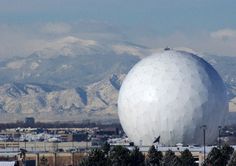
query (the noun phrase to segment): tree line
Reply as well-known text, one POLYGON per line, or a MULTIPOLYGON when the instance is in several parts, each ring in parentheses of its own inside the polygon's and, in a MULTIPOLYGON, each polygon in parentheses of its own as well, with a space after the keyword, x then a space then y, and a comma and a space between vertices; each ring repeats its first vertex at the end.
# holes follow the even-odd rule
MULTIPOLYGON (((147 154, 145 155, 141 152, 140 152, 138 147, 134 147, 134 149, 130 150, 122 146, 117 146, 111 147, 107 142, 100 148, 91 150, 85 158, 81 160, 79 166, 194 166, 198 165, 195 160, 191 152, 187 149, 183 150, 177 157, 173 151, 169 150, 164 153, 160 151, 156 150, 155 146, 151 146, 147 154)), ((202 164, 204 166, 236 166, 236 153, 233 148, 228 145, 224 145, 220 148, 216 147, 212 148, 211 152, 208 155, 206 159, 202 164)))
POLYGON ((130 150, 122 146, 116 146, 112 147, 107 143, 106 143, 100 148, 94 149, 89 152, 88 156, 83 159, 80 163, 79 165, 82 166, 160 166, 164 165, 165 166, 179 166, 177 165, 185 166, 189 166, 194 165, 194 159, 190 151, 187 149, 182 152, 181 153, 180 157, 177 157, 173 151, 169 150, 165 153, 165 155, 164 156, 162 152, 156 150, 155 146, 151 146, 148 152, 147 156, 146 156, 141 152, 140 152, 138 147, 134 147, 134 149, 130 150))

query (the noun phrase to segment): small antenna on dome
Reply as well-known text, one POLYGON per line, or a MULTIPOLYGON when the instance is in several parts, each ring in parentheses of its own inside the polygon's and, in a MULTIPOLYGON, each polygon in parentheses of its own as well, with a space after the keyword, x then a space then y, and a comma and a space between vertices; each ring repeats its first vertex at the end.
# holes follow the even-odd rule
POLYGON ((171 50, 168 46, 164 48, 164 51, 168 51, 171 50))

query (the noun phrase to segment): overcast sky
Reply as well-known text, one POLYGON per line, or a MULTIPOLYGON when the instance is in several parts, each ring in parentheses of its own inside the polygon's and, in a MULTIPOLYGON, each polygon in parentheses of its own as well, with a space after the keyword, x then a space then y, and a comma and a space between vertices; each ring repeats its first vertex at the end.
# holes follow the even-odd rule
POLYGON ((139 44, 154 48, 169 46, 172 47, 189 47, 198 51, 223 55, 227 55, 236 56, 236 0, 0 0, 0 56, 17 56, 29 54, 34 51, 40 48, 40 44, 52 40, 68 36, 75 36, 83 38, 91 38, 99 40, 130 41, 139 44))

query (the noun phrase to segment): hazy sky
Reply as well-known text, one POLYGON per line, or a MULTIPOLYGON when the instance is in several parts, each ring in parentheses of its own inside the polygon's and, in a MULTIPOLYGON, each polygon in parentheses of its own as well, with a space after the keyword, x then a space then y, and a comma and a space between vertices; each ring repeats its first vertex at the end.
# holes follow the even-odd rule
POLYGON ((75 36, 83 38, 91 38, 99 40, 129 41, 151 47, 155 48, 168 46, 173 47, 189 47, 198 51, 218 54, 236 56, 236 0, 0 0, 0 56, 12 56, 26 54, 35 51, 40 44, 49 41, 68 36, 75 36))

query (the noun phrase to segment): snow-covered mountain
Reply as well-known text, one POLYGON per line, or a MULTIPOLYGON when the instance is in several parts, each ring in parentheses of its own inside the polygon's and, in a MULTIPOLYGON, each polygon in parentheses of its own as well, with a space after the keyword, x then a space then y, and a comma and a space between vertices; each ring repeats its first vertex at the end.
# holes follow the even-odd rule
MULTIPOLYGON (((11 121, 22 120, 27 116, 34 116, 36 120, 45 121, 82 121, 87 119, 111 121, 117 119, 117 102, 118 92, 122 81, 126 74, 134 64, 142 58, 156 51, 160 51, 160 49, 150 49, 142 46, 127 42, 117 42, 105 43, 93 40, 81 39, 77 37, 69 36, 45 44, 29 56, 0 60, 0 118, 1 122, 7 122, 11 121)), ((231 111, 236 111, 236 57, 218 56, 205 54, 204 58, 215 67, 226 82, 231 111)))
POLYGON ((74 88, 78 86, 84 86, 98 81, 115 73, 126 73, 130 68, 133 65, 139 60, 139 56, 142 56, 148 50, 131 44, 127 45, 119 43, 110 43, 106 44, 92 40, 85 40, 71 36, 44 44, 41 49, 36 51, 30 55, 25 57, 20 57, 0 60, 0 85, 2 84, 14 82, 29 83, 37 83, 61 86, 61 87, 74 88))

